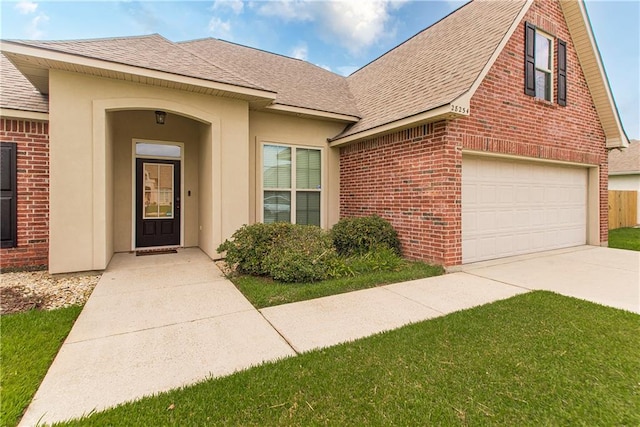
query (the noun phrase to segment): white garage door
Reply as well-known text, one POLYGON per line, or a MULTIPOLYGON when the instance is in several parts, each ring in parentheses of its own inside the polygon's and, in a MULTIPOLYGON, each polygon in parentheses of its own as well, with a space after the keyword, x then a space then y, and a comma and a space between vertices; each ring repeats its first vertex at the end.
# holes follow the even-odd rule
POLYGON ((464 156, 462 171, 462 260, 466 263, 559 248, 586 244, 587 200, 587 169, 540 163, 516 161, 483 157, 464 156))

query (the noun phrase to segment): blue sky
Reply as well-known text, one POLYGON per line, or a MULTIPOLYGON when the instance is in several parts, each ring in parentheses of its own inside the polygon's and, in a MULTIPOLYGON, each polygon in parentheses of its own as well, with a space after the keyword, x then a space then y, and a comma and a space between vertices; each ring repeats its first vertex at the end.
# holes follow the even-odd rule
MULTIPOLYGON (((1 25, 0 36, 5 39, 81 39, 158 33, 173 41, 215 37, 285 55, 301 58, 340 74, 347 75, 441 18, 466 2, 453 0, 442 1, 372 0, 331 1, 297 0, 246 1, 236 0, 201 1, 62 1, 0 0, 1 25)), ((640 0, 586 0, 593 29, 625 130, 631 139, 640 139, 640 0)))

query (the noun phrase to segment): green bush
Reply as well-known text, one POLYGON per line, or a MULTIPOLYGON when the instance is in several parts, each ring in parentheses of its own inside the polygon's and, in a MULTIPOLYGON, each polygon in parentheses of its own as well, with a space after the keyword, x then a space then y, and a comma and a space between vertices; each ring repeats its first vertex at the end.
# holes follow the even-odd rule
POLYGON ((380 245, 366 253, 352 256, 344 260, 345 265, 352 275, 386 271, 399 271, 405 265, 405 261, 392 249, 385 245, 380 245))
POLYGON ((226 251, 226 260, 230 266, 235 266, 239 272, 252 275, 262 276, 269 275, 268 271, 263 267, 263 262, 266 257, 271 251, 274 244, 281 236, 290 234, 295 225, 279 222, 268 224, 258 223, 251 225, 244 225, 232 235, 232 240, 227 240, 216 249, 220 253, 226 251))
POLYGON ((275 240, 271 249, 263 261, 263 267, 274 280, 285 282, 307 282, 320 281, 328 278, 331 268, 337 261, 337 254, 333 246, 330 234, 316 226, 293 226, 288 234, 282 234, 275 240))
POLYGON ((334 246, 340 255, 345 256, 363 255, 381 246, 386 246, 397 254, 400 255, 400 242, 398 238, 397 233, 388 221, 378 216, 371 216, 369 217, 344 218, 334 225, 331 231, 334 246))

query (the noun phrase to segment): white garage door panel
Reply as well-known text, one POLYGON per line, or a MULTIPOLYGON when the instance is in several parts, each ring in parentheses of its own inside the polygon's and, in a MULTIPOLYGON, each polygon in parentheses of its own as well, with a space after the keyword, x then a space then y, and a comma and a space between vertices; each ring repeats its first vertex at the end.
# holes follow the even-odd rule
POLYGON ((565 247, 586 244, 587 172, 586 168, 576 168, 538 163, 529 163, 500 159, 464 156, 463 160, 462 213, 463 263, 472 262, 565 247))

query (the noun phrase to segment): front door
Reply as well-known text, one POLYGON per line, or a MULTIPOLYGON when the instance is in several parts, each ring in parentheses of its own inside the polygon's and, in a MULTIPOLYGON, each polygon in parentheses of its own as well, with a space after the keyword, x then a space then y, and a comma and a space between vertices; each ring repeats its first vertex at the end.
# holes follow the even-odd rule
POLYGON ((136 248, 180 245, 180 160, 170 160, 138 158, 136 162, 136 248))

